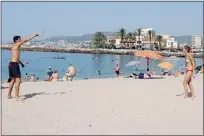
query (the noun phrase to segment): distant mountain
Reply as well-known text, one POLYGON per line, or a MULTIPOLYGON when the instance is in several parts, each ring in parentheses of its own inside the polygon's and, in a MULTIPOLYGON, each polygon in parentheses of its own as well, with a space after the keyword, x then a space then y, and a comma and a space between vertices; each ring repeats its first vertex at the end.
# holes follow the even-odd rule
MULTIPOLYGON (((84 41, 88 41, 93 39, 94 34, 84 34, 86 35, 76 36, 56 36, 48 38, 45 40, 53 41, 57 41, 62 40, 70 42, 84 41)), ((106 36, 110 36, 114 34, 114 32, 103 32, 106 36)))
MULTIPOLYGON (((86 41, 92 40, 94 35, 94 33, 92 34, 87 34, 79 36, 57 36, 51 37, 45 40, 53 41, 57 41, 62 40, 70 42, 86 41)), ((186 43, 190 44, 191 42, 191 36, 172 36, 180 43, 186 43)), ((115 34, 114 32, 102 32, 107 36, 111 36, 115 34)))
POLYGON ((180 43, 186 43, 190 44, 191 42, 191 36, 174 36, 176 40, 180 43))

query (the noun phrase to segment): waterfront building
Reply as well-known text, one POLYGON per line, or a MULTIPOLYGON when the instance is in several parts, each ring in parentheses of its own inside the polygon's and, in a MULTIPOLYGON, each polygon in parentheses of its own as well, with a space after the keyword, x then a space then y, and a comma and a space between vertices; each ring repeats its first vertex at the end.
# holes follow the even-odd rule
POLYGON ((166 44, 166 48, 178 48, 179 46, 178 41, 176 41, 174 37, 170 37, 169 39, 168 37, 166 44))
POLYGON ((191 40, 191 46, 194 48, 203 48, 203 35, 192 35, 191 40))

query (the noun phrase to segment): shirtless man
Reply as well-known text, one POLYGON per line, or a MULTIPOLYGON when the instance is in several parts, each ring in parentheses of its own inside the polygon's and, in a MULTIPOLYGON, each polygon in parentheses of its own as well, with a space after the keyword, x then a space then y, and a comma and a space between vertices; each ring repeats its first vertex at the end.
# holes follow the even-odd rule
POLYGON ((117 76, 118 78, 120 73, 120 68, 118 64, 117 64, 115 68, 115 72, 117 76))
POLYGON ((20 36, 15 36, 13 37, 14 45, 12 47, 12 58, 10 63, 9 64, 9 78, 11 78, 12 79, 9 85, 9 87, 8 98, 11 99, 12 97, 12 95, 11 95, 14 84, 15 84, 15 96, 18 100, 19 96, 19 92, 21 80, 21 74, 19 65, 20 59, 20 55, 21 45, 22 45, 27 42, 40 35, 38 34, 36 34, 32 36, 31 37, 24 40, 23 39, 22 41, 20 36))
POLYGON ((54 82, 58 81, 59 77, 59 75, 56 70, 54 70, 52 76, 51 77, 51 81, 54 82))
POLYGON ((67 72, 68 80, 69 78, 71 82, 72 81, 74 76, 76 75, 75 69, 73 65, 71 64, 70 64, 67 70, 67 72))

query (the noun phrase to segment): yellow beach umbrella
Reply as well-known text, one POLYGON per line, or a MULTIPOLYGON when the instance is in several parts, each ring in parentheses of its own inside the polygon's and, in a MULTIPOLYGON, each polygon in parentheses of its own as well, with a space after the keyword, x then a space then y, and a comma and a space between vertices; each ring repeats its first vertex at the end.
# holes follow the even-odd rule
POLYGON ((156 66, 158 66, 162 68, 170 69, 169 68, 171 69, 173 66, 174 65, 169 62, 161 62, 161 63, 156 66))

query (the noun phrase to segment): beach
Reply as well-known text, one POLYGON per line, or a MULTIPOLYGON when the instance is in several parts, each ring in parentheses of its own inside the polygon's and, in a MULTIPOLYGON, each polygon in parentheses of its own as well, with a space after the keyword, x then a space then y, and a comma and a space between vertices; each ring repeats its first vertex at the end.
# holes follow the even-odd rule
POLYGON ((164 79, 148 79, 146 80, 119 78, 80 80, 69 82, 56 82, 52 83, 48 82, 26 82, 21 84, 20 94, 22 95, 22 101, 8 100, 7 97, 7 93, 8 89, 2 89, 2 135, 45 135, 94 134, 99 135, 112 134, 153 135, 165 134, 172 135, 203 135, 203 75, 196 75, 196 79, 193 79, 193 83, 195 90, 196 100, 188 99, 184 99, 184 95, 176 96, 183 93, 183 76, 176 77, 167 77, 164 79))

